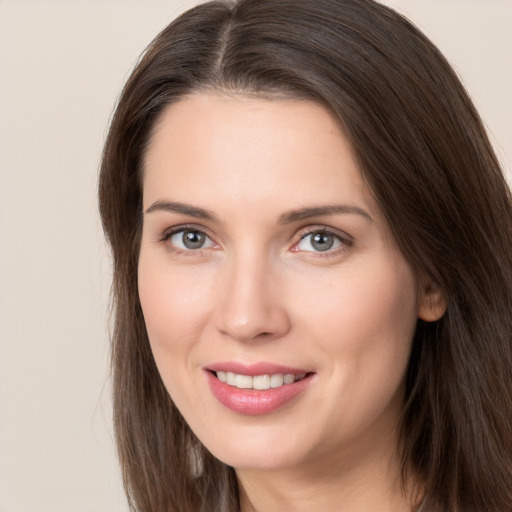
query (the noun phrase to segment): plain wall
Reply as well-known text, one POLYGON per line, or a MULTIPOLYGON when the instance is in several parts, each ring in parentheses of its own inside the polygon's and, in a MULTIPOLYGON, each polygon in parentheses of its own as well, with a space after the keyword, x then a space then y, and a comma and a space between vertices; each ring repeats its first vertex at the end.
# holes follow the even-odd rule
MULTIPOLYGON (((100 153, 112 108, 127 74, 146 45, 179 11, 198 2, 181 0, 0 0, 0 475, 0 512, 126 512, 112 438, 108 356, 107 306, 109 289, 110 262, 101 232, 96 205, 97 171, 100 153)), ((510 0, 398 0, 385 2, 406 14, 435 41, 458 70, 480 110, 500 156, 510 174, 512 158, 510 121, 512 117, 512 39, 510 31, 512 4, 510 0)))

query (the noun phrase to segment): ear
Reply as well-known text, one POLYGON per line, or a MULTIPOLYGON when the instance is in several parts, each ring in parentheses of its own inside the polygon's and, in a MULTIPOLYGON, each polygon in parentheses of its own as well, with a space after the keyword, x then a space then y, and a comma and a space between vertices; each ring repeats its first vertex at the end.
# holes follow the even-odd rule
POLYGON ((447 306, 446 297, 439 287, 428 280, 423 280, 420 284, 420 294, 418 304, 418 317, 425 322, 433 322, 439 320, 444 315, 447 306))

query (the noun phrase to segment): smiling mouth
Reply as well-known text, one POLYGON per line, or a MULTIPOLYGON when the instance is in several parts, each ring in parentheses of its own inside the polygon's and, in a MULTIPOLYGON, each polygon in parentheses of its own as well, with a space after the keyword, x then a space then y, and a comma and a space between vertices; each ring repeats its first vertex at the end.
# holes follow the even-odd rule
POLYGON ((233 361, 213 364, 210 368, 205 368, 209 387, 216 399, 223 405, 234 412, 246 415, 260 415, 275 412, 305 393, 315 378, 317 372, 308 372, 308 370, 264 362, 245 365, 233 361))
POLYGON ((296 382, 302 380, 306 377, 307 373, 295 374, 290 373, 284 374, 280 373, 272 374, 267 374, 252 376, 222 371, 213 371, 212 374, 216 376, 220 381, 230 386, 243 389, 265 390, 279 388, 296 382))

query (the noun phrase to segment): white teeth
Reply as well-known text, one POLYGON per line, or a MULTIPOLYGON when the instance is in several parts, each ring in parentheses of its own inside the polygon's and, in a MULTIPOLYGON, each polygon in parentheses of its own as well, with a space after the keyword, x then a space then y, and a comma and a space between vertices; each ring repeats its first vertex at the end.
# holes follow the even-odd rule
POLYGON ((282 386, 284 382, 284 376, 281 374, 273 374, 270 378, 270 387, 272 388, 276 388, 282 386))
POLYGON ((265 390, 270 388, 270 376, 268 375, 262 375, 260 376, 254 376, 252 380, 253 380, 252 386, 254 389, 261 390, 265 390))
POLYGON ((242 389, 249 389, 253 387, 253 378, 249 376, 237 374, 235 378, 235 386, 242 389))
POLYGON ((271 388, 277 388, 287 384, 291 384, 297 381, 305 378, 306 374, 304 373, 296 375, 294 374, 279 374, 251 376, 236 374, 232 372, 217 371, 216 373, 217 377, 220 381, 241 389, 246 389, 267 390, 271 388))
POLYGON ((294 382, 295 380, 295 375, 293 374, 288 374, 284 375, 284 384, 290 384, 294 382))

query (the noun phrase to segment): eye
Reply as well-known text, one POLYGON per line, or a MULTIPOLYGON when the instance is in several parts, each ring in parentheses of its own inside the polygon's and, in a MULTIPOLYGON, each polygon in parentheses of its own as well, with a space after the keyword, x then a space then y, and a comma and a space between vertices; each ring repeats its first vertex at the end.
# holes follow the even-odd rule
POLYGON ((180 230, 172 232, 164 238, 171 244, 171 245, 180 250, 186 251, 190 251, 212 247, 214 246, 213 241, 202 231, 195 229, 180 229, 180 230))
POLYGON ((318 230, 306 234, 301 239, 296 247, 298 251, 319 252, 324 252, 334 250, 342 246, 345 241, 341 239, 341 237, 331 232, 324 230, 318 230))

